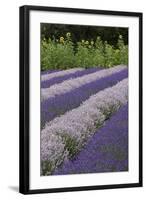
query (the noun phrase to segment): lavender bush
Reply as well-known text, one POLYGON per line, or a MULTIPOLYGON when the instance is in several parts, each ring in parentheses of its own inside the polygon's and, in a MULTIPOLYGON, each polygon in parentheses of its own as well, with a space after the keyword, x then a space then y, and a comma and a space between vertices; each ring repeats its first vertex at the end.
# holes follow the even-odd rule
POLYGON ((117 66, 113 68, 101 70, 101 71, 86 75, 82 77, 77 77, 79 78, 67 80, 59 84, 52 85, 50 88, 41 89, 41 100, 44 100, 49 98, 54 97, 57 95, 59 95, 63 94, 72 90, 80 87, 93 81, 99 80, 101 78, 109 76, 115 73, 119 72, 127 67, 124 65, 120 65, 122 66, 117 66))
POLYGON ((58 69, 54 70, 56 69, 49 69, 51 70, 41 71, 41 76, 44 75, 57 72, 62 71, 58 69))
POLYGON ((54 172, 54 174, 70 174, 89 173, 106 172, 123 171, 127 171, 128 169, 128 105, 123 105, 116 114, 112 116, 112 118, 105 123, 104 127, 100 128, 88 142, 85 148, 80 152, 78 156, 73 159, 69 161, 68 161, 54 172))
POLYGON ((109 116, 112 113, 119 109, 121 105, 126 104, 128 99, 128 79, 124 79, 114 86, 106 89, 96 94, 91 96, 89 99, 84 102, 77 108, 67 112, 63 116, 58 117, 46 124, 44 129, 41 132, 41 152, 42 170, 42 174, 45 175, 52 173, 52 171, 64 161, 64 157, 66 160, 66 156, 69 158, 75 155, 85 144, 88 138, 92 136, 97 128, 99 128, 109 116), (62 145, 61 145, 61 139, 59 143, 54 141, 53 145, 48 142, 48 140, 51 140, 51 137, 58 137, 62 139, 62 145), (60 151, 62 156, 60 154, 56 154, 55 151, 56 149, 60 151), (45 167, 47 162, 49 163, 49 167, 45 167), (61 150, 60 147, 61 146, 61 150))
POLYGON ((55 98, 50 98, 46 100, 41 103, 41 124, 42 128, 43 128, 46 122, 51 120, 55 118, 55 117, 63 114, 67 111, 77 107, 84 101, 90 97, 92 95, 108 87, 110 87, 117 83, 128 76, 128 70, 126 69, 121 70, 123 71, 118 72, 104 78, 102 78, 96 81, 91 82, 78 88, 64 94, 56 96, 55 98))
POLYGON ((95 68, 91 68, 82 70, 75 71, 74 73, 70 73, 63 76, 60 76, 54 77, 48 80, 42 81, 41 82, 41 88, 46 88, 50 87, 50 86, 55 84, 60 83, 68 79, 80 77, 84 76, 84 75, 92 73, 98 71, 102 69, 101 67, 93 67, 95 68))
POLYGON ((44 74, 41 76, 41 81, 49 80, 56 77, 61 77, 67 75, 72 74, 76 72, 82 71, 85 69, 81 68, 72 68, 74 69, 62 70, 61 72, 61 70, 54 73, 50 73, 44 74))

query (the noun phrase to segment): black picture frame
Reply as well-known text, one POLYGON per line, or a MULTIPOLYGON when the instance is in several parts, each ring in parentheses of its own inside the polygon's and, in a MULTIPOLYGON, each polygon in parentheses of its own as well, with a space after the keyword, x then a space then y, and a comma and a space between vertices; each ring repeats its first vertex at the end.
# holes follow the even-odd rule
POLYGON ((20 139, 19 148, 19 152, 20 158, 19 167, 20 171, 19 176, 19 189, 20 193, 25 194, 48 193, 57 192, 78 191, 89 190, 108 189, 123 188, 138 187, 142 186, 142 147, 142 41, 142 20, 143 18, 142 13, 134 12, 113 11, 101 10, 79 9, 71 8, 55 7, 51 7, 27 5, 20 7, 20 25, 19 23, 20 31, 20 89, 20 128, 19 141, 20 139), (59 12, 77 13, 92 14, 97 14, 117 16, 138 17, 139 19, 139 183, 120 184, 108 185, 86 186, 76 187, 60 188, 48 189, 37 189, 31 190, 29 187, 29 179, 30 175, 29 168, 29 158, 30 160, 29 151, 30 151, 29 144, 29 126, 30 128, 29 119, 29 111, 30 107, 29 96, 30 91, 29 70, 29 62, 30 58, 29 51, 29 22, 30 14, 29 16, 31 10, 34 10, 48 12, 54 11, 59 12))

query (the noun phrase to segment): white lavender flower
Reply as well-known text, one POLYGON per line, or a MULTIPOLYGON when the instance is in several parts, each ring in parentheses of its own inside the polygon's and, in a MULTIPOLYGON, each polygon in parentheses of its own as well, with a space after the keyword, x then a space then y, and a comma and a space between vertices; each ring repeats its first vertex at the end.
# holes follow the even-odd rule
POLYGON ((59 95, 63 94, 72 90, 80 87, 93 81, 98 80, 101 78, 109 76, 115 73, 117 73, 121 71, 127 67, 124 65, 119 65, 121 66, 116 66, 116 67, 95 72, 91 74, 85 75, 85 76, 72 79, 67 80, 59 84, 55 84, 53 85, 49 88, 41 89, 41 100, 43 100, 47 99, 51 97, 55 97, 55 95, 59 95))

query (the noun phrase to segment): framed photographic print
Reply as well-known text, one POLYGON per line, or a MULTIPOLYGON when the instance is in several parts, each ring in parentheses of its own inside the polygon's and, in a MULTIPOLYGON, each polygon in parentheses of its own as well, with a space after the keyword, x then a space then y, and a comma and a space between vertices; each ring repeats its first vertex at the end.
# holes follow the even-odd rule
POLYGON ((66 8, 31 6, 22 6, 20 9, 20 192, 24 194, 57 192, 134 187, 138 187, 142 186, 142 13, 133 12, 111 11, 82 9, 66 8))

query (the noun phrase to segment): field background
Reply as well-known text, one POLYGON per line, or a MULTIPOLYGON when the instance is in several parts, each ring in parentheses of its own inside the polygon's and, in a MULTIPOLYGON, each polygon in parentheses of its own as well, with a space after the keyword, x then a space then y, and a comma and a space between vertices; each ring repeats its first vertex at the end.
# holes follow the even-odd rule
MULTIPOLYGON (((0 116, 1 124, 0 155, 1 155, 0 175, 0 199, 5 200, 19 200, 24 199, 31 200, 48 200, 46 199, 55 200, 79 200, 83 199, 86 200, 91 199, 114 200, 118 200, 129 199, 138 200, 136 199, 144 200, 146 195, 146 170, 144 170, 144 187, 142 188, 131 188, 127 189, 105 190, 85 192, 67 193, 50 194, 38 195, 34 195, 24 196, 18 193, 18 174, 19 170, 18 166, 19 156, 18 146, 19 138, 19 113, 18 115, 19 107, 19 46, 19 35, 18 31, 19 21, 19 16, 18 7, 22 5, 29 4, 35 5, 54 6, 78 7, 82 8, 101 9, 119 10, 128 11, 138 11, 144 13, 144 35, 146 35, 146 19, 145 0, 134 1, 128 0, 119 1, 115 0, 109 0, 111 1, 104 0, 100 1, 94 0, 86 1, 82 0, 78 1, 66 0, 62 1, 58 0, 28 0, 6 0, 1 2, 0 12, 1 26, 2 27, 0 41, 1 39, 1 44, 0 48, 1 52, 0 66, 1 66, 0 80, 1 102, 0 106, 1 114, 0 116)), ((146 123, 144 123, 144 154, 146 151, 146 138, 145 134, 146 130, 146 123)), ((146 103, 144 106, 144 121, 146 118, 146 103)), ((146 88, 144 88, 144 102, 146 102, 146 88)), ((146 168, 146 156, 144 156, 144 169, 146 168)), ((146 79, 144 79, 144 86, 146 86, 146 79)), ((144 48, 144 56, 146 52, 145 45, 144 48)), ((146 69, 144 66, 144 74, 146 74, 146 69)), ((143 43, 146 44, 146 41, 144 37, 143 43)), ((145 67, 146 61, 144 58, 144 65, 145 67)))

